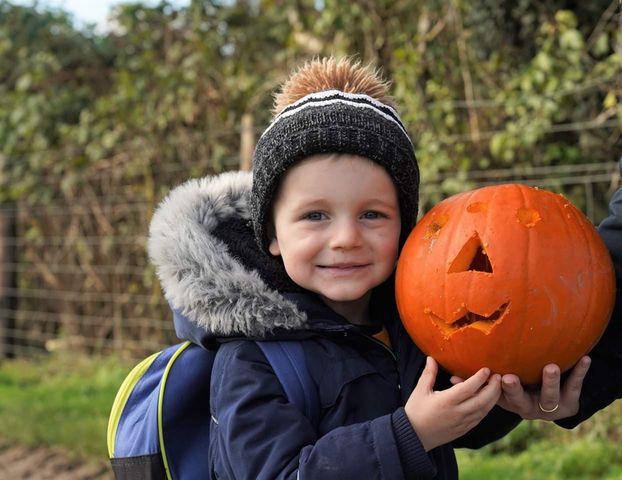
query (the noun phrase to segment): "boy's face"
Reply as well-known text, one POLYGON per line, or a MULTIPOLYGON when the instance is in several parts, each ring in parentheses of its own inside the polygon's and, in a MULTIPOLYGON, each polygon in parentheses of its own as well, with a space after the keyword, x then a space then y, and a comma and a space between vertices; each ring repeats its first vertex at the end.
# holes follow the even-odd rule
POLYGON ((364 158, 347 154, 323 154, 313 156, 294 165, 286 174, 280 186, 273 208, 274 235, 269 246, 270 253, 282 257, 286 271, 293 281, 305 289, 318 293, 329 306, 336 306, 342 302, 367 302, 372 289, 387 279, 394 269, 398 253, 401 222, 396 188, 387 172, 380 166, 364 158))

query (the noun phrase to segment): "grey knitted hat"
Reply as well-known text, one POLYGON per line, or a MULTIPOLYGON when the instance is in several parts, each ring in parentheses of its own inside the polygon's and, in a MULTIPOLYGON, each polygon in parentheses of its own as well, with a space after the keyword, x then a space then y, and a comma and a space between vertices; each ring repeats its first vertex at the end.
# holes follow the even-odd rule
POLYGON ((412 143, 396 111, 392 108, 367 95, 347 93, 337 90, 328 90, 309 94, 282 110, 260 137, 253 155, 253 180, 251 200, 251 216, 256 239, 263 251, 268 252, 269 239, 266 230, 266 224, 270 219, 273 198, 283 175, 295 162, 316 154, 327 153, 340 153, 355 154, 370 159, 385 168, 397 187, 402 225, 402 243, 416 223, 418 208, 419 171, 412 143))

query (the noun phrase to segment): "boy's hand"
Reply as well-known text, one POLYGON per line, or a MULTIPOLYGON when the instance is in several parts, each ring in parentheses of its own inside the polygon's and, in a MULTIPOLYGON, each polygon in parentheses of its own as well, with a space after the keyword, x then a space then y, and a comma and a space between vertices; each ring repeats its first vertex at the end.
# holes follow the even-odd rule
POLYGON ((433 391, 438 369, 436 361, 428 356, 425 368, 405 407, 406 414, 410 421, 426 451, 451 441, 463 435, 479 423, 494 406, 499 399, 501 392, 501 375, 491 375, 489 369, 483 368, 466 380, 443 391, 433 391))
POLYGON ((579 408, 579 399, 583 382, 589 368, 591 361, 589 357, 583 356, 572 370, 560 389, 560 368, 554 364, 546 365, 543 369, 542 385, 540 391, 526 391, 521 384, 517 375, 507 374, 502 376, 502 394, 499 400, 498 404, 505 409, 518 414, 525 419, 557 420, 575 415, 579 408))

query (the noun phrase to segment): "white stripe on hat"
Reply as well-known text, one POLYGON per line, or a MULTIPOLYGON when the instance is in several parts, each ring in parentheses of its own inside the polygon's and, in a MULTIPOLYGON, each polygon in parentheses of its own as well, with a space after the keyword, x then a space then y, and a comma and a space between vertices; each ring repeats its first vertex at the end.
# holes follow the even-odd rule
POLYGON ((399 118, 397 111, 389 105, 385 104, 374 98, 366 94, 360 93, 350 93, 335 89, 315 92, 306 95, 284 108, 283 110, 287 110, 311 99, 320 99, 318 100, 337 95, 346 99, 357 100, 364 100, 382 109, 389 109, 395 116, 399 118))
POLYGON ((262 137, 275 125, 282 119, 293 115, 308 108, 320 107, 338 103, 345 104, 358 108, 365 108, 371 110, 397 125, 412 145, 412 142, 402 123, 400 118, 396 111, 391 107, 382 103, 368 95, 348 93, 337 90, 326 90, 328 91, 315 92, 305 96, 290 105, 279 114, 271 123, 263 133, 262 137), (391 114, 386 113, 385 109, 390 111, 391 114), (336 96, 338 98, 327 98, 336 96), (365 101, 362 104, 361 100, 365 101))

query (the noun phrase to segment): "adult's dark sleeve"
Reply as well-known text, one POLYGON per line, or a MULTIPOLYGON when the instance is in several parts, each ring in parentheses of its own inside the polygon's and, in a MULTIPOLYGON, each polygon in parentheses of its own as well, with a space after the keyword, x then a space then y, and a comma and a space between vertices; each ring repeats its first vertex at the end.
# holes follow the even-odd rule
POLYGON ((453 442, 453 445, 458 448, 468 448, 475 449, 480 448, 505 436, 519 424, 522 420, 519 415, 509 412, 496 405, 478 425, 464 435, 453 442))

